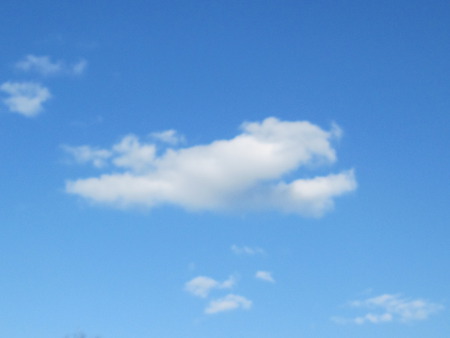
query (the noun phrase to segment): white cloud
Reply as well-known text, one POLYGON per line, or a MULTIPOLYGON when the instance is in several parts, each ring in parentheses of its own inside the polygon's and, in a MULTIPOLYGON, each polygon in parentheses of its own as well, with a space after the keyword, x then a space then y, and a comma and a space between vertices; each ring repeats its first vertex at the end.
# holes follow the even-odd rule
POLYGON ((205 311, 206 314, 213 314, 221 312, 235 310, 240 308, 245 309, 250 309, 252 305, 252 301, 249 300, 242 296, 237 295, 233 294, 229 294, 221 299, 212 300, 206 308, 205 311))
POLYGON ((336 322, 342 324, 351 323, 358 324, 371 323, 376 324, 396 321, 401 322, 408 322, 421 320, 425 320, 431 315, 442 310, 444 308, 441 304, 433 303, 429 301, 421 299, 408 299, 395 294, 384 294, 379 296, 363 300, 353 301, 348 304, 354 308, 361 308, 371 311, 363 315, 352 318, 347 318, 337 317, 331 318, 336 322))
POLYGON ((260 248, 256 247, 240 246, 242 247, 240 247, 236 245, 232 245, 231 248, 231 250, 234 254, 239 255, 253 255, 264 254, 264 250, 260 248))
POLYGON ((52 62, 48 56, 42 56, 28 55, 16 63, 15 67, 23 71, 35 71, 43 75, 51 75, 62 71, 63 67, 61 62, 52 62))
POLYGON ((167 143, 173 145, 179 144, 179 143, 184 141, 185 140, 183 136, 178 134, 176 130, 172 129, 164 131, 152 133, 149 135, 153 138, 162 142, 167 143))
POLYGON ((235 277, 231 276, 226 280, 222 282, 219 282, 209 277, 205 276, 198 276, 189 281, 185 285, 185 290, 194 295, 202 298, 206 298, 213 289, 227 289, 231 288, 235 285, 236 281, 235 277))
POLYGON ((210 291, 215 288, 218 287, 219 283, 215 280, 209 277, 202 276, 198 276, 185 284, 185 290, 196 296, 204 298, 207 297, 210 291))
MULTIPOLYGON (((297 179, 287 183, 283 179, 285 175, 295 173, 300 167, 322 164, 329 164, 336 161, 336 154, 330 143, 340 132, 335 126, 330 133, 308 122, 291 122, 281 121, 275 118, 268 118, 261 122, 247 123, 242 125, 242 133, 229 140, 218 140, 206 145, 201 145, 178 149, 169 149, 160 156, 155 156, 154 144, 141 144, 135 136, 127 136, 133 139, 133 147, 124 147, 121 155, 112 159, 114 166, 125 168, 124 172, 104 174, 98 177, 85 178, 66 182, 66 192, 84 197, 92 201, 121 207, 132 206, 152 207, 166 203, 175 204, 191 210, 272 209, 312 216, 319 216, 333 207, 334 198, 356 189, 356 181, 352 170, 320 177, 297 179)), ((117 152, 117 147, 111 150, 117 152)), ((128 142, 125 138, 122 142, 128 142)))
POLYGON ((275 281, 273 277, 271 272, 265 271, 257 271, 255 275, 256 278, 259 279, 263 280, 268 282, 275 283, 275 281))
POLYGON ((5 82, 0 86, 0 90, 8 94, 10 96, 2 101, 8 106, 10 111, 16 113, 29 117, 39 114, 43 109, 42 104, 46 101, 51 98, 50 91, 45 87, 37 83, 31 82, 5 82))
POLYGON ((113 151, 118 155, 113 159, 113 164, 117 166, 132 170, 134 172, 143 172, 152 168, 155 158, 156 147, 153 145, 142 145, 139 141, 137 137, 133 135, 126 135, 121 141, 121 142, 113 146, 113 151))
POLYGON ((353 170, 349 170, 336 174, 331 174, 327 176, 317 177, 310 179, 299 179, 287 184, 283 182, 280 183, 274 188, 272 196, 272 204, 287 212, 296 212, 302 214, 320 216, 326 211, 332 208, 334 203, 333 198, 356 189, 356 183, 353 170))
POLYGON ((86 145, 75 147, 64 145, 61 147, 64 150, 74 158, 77 163, 90 163, 97 168, 101 168, 110 165, 131 170, 136 173, 145 171, 151 168, 154 162, 155 158, 156 147, 153 145, 142 145, 136 136, 132 135, 127 135, 118 143, 113 146, 111 150, 90 147, 86 145))
POLYGON ((97 168, 101 168, 107 165, 107 160, 112 156, 112 152, 104 149, 99 149, 91 148, 90 146, 86 146, 72 147, 65 145, 61 147, 68 153, 73 156, 74 159, 79 163, 92 163, 93 166, 97 168))
POLYGON ((353 319, 354 323, 359 324, 363 324, 367 322, 375 324, 387 322, 389 322, 393 320, 393 316, 391 313, 385 312, 387 313, 378 314, 368 313, 365 315, 361 317, 357 317, 353 319))
POLYGON ((35 72, 44 76, 59 75, 81 75, 85 70, 87 66, 87 60, 81 60, 73 64, 67 64, 63 61, 53 61, 47 56, 28 55, 15 64, 16 68, 25 71, 30 71, 35 72))

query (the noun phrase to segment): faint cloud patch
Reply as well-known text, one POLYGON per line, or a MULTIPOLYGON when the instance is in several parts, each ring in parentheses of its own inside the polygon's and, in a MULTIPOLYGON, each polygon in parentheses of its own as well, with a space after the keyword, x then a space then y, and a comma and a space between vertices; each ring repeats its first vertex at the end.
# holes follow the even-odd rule
POLYGON ((234 276, 230 276, 229 278, 222 282, 217 281, 209 277, 205 276, 198 276, 189 281, 185 285, 185 290, 197 297, 206 298, 213 289, 228 289, 233 287, 236 283, 236 279, 234 276))
POLYGON ((72 147, 65 145, 60 146, 66 153, 70 154, 73 159, 78 163, 82 164, 86 163, 90 163, 97 168, 101 168, 107 165, 107 160, 113 155, 110 151, 102 149, 97 149, 87 146, 72 147))
POLYGON ((242 296, 233 294, 229 294, 224 297, 217 299, 211 301, 205 309, 205 314, 213 314, 221 312, 242 309, 248 310, 252 307, 252 303, 253 302, 242 296))
POLYGON ((87 121, 74 121, 70 122, 70 125, 74 127, 81 128, 86 128, 90 127, 95 126, 104 122, 104 118, 101 116, 99 115, 87 121))
POLYGON ((370 311, 362 315, 350 318, 340 317, 333 317, 330 319, 339 324, 356 324, 361 325, 367 323, 377 324, 391 322, 399 322, 404 323, 408 322, 426 320, 429 316, 438 312, 444 309, 443 305, 435 303, 422 299, 411 299, 403 297, 397 294, 384 294, 379 296, 370 298, 363 300, 358 300, 349 302, 348 306, 354 308, 365 309, 370 311))
POLYGON ((26 72, 33 72, 43 76, 68 75, 79 75, 83 74, 87 67, 87 60, 82 59, 75 63, 69 64, 64 61, 60 60, 53 60, 48 56, 38 56, 29 54, 15 64, 15 67, 20 70, 26 72))
POLYGON ((258 247, 241 246, 233 245, 230 248, 233 253, 237 255, 251 255, 249 256, 257 255, 261 255, 265 254, 264 250, 258 247))
POLYGON ((185 137, 184 136, 179 134, 176 130, 172 129, 166 131, 151 133, 150 135, 153 139, 172 145, 176 145, 185 141, 185 137))
POLYGON ((255 275, 255 278, 268 282, 273 283, 275 283, 275 279, 273 277, 271 272, 267 271, 257 271, 255 275))
POLYGON ((111 165, 121 168, 125 168, 137 173, 147 170, 153 166, 156 150, 155 145, 149 144, 141 144, 136 136, 131 134, 124 137, 110 149, 105 149, 93 147, 87 145, 72 147, 74 146, 62 145, 61 148, 75 160, 75 162, 82 164, 91 164, 97 168, 102 168, 111 165))
POLYGON ((101 336, 99 335, 92 336, 88 336, 85 332, 80 331, 72 334, 68 334, 63 337, 66 338, 92 338, 101 338, 101 336))

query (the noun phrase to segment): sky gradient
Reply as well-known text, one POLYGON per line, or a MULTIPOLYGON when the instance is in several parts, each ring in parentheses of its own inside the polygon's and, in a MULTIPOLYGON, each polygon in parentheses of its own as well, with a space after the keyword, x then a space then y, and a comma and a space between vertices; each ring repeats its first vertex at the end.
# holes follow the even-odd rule
POLYGON ((397 338, 448 337, 450 284, 449 208, 450 134, 450 3, 446 1, 128 1, 3 1, 0 5, 0 137, 2 141, 0 175, 0 336, 11 338, 165 338, 376 337, 397 338))

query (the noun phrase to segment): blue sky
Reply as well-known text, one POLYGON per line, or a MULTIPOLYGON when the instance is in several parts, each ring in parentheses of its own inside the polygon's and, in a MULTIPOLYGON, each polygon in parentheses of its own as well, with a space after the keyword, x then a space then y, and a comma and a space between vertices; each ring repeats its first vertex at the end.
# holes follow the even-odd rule
POLYGON ((450 327, 448 310, 450 292, 449 205, 450 83, 450 3, 446 1, 119 1, 73 2, 4 0, 0 5, 0 131, 1 145, 0 278, 0 336, 9 338, 280 337, 325 337, 447 337, 450 327))

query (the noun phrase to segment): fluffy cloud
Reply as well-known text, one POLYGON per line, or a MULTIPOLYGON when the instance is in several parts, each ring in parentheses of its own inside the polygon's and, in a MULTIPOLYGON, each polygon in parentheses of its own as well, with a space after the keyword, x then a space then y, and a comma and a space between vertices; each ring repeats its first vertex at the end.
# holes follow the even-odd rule
POLYGON ((385 294, 364 300, 352 301, 349 305, 354 308, 360 308, 367 309, 371 311, 363 315, 352 318, 348 318, 336 317, 332 318, 335 322, 344 324, 349 323, 359 324, 370 323, 375 324, 395 321, 402 322, 408 322, 428 319, 430 315, 442 310, 443 306, 440 304, 433 303, 422 299, 410 299, 404 298, 399 295, 385 294))
POLYGON ((191 210, 272 209, 312 216, 319 216, 333 207, 334 198, 356 189, 356 181, 352 170, 310 178, 301 178, 286 182, 283 178, 289 174, 296 174, 299 168, 330 164, 336 161, 336 155, 330 141, 339 136, 340 130, 335 127, 330 131, 326 131, 308 122, 297 122, 281 121, 275 118, 268 118, 261 122, 246 123, 241 126, 242 133, 229 140, 218 140, 209 144, 177 149, 168 149, 157 157, 154 144, 141 144, 136 136, 130 135, 125 138, 117 145, 112 147, 111 165, 123 169, 123 172, 106 173, 98 177, 84 178, 66 182, 66 192, 84 197, 91 201, 120 207, 135 206, 152 207, 166 203, 178 205, 191 210))
POLYGON ((242 296, 237 295, 233 294, 229 294, 224 297, 216 300, 212 300, 206 308, 205 311, 206 314, 213 314, 221 312, 235 310, 240 308, 245 309, 250 309, 252 305, 251 301, 242 296))
POLYGON ((271 272, 265 271, 257 271, 255 275, 256 278, 259 279, 263 280, 268 282, 275 283, 275 281, 273 277, 271 272))
POLYGON ((32 71, 44 76, 57 75, 78 75, 82 74, 85 70, 87 66, 87 60, 81 60, 76 63, 72 64, 67 64, 62 61, 53 61, 47 56, 28 55, 15 64, 16 68, 25 71, 32 71))
POLYGON ((194 295, 202 298, 206 298, 209 294, 211 290, 216 289, 223 289, 232 288, 236 282, 235 277, 231 276, 226 280, 222 282, 219 282, 209 277, 205 276, 199 276, 189 281, 185 285, 185 290, 194 295))
POLYGON ((45 87, 37 83, 31 82, 5 82, 0 86, 0 90, 8 94, 10 96, 2 101, 8 106, 10 111, 16 113, 29 117, 37 115, 43 110, 42 105, 44 102, 51 98, 50 91, 45 87))
POLYGON ((231 250, 234 254, 239 255, 253 255, 264 254, 264 250, 260 248, 256 247, 240 246, 242 247, 240 247, 236 245, 232 245, 231 248, 231 250))
POLYGON ((118 167, 121 167, 126 169, 131 170, 136 173, 145 172, 152 167, 155 159, 156 147, 153 145, 144 145, 140 143, 136 136, 132 135, 128 135, 121 140, 121 142, 115 145, 112 150, 116 154, 113 160, 113 164, 118 167))

